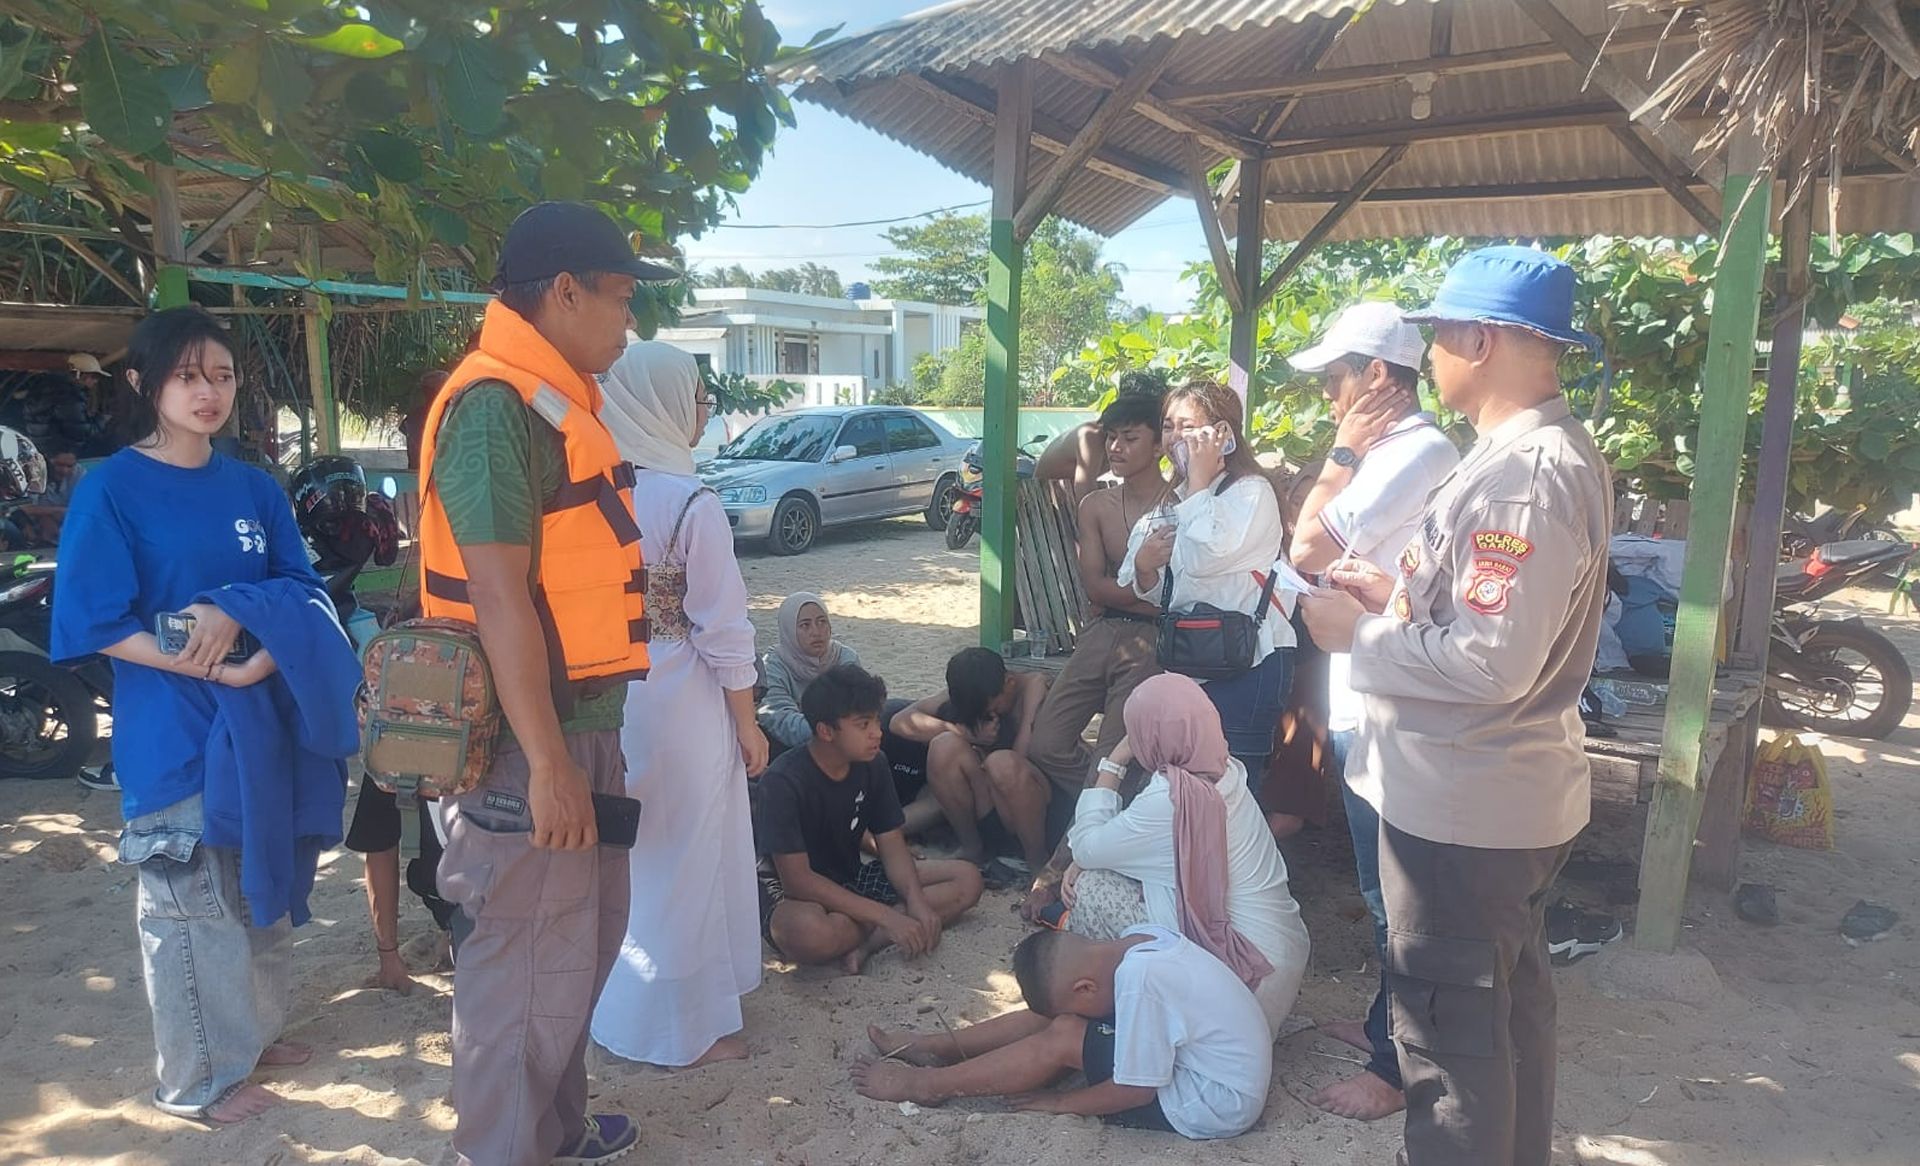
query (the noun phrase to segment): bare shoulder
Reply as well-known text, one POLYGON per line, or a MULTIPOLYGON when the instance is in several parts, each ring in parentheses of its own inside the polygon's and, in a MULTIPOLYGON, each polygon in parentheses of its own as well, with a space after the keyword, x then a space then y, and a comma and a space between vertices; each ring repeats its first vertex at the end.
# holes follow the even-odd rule
POLYGON ((1099 488, 1091 491, 1082 498, 1078 505, 1078 516, 1082 525, 1095 524, 1104 525, 1110 517, 1118 514, 1118 500, 1120 492, 1119 488, 1099 488))

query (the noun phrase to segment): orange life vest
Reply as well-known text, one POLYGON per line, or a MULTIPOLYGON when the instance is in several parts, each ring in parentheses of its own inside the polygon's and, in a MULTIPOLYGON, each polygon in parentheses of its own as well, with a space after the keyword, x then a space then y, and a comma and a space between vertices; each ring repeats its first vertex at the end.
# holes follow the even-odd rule
POLYGON ((433 482, 436 436, 443 414, 463 390, 485 380, 510 384, 533 412, 561 434, 565 446, 567 482, 541 508, 535 600, 552 654, 564 665, 566 682, 644 678, 649 665, 642 540, 632 504, 633 468, 621 459, 612 436, 598 416, 602 398, 597 383, 575 371, 525 319, 496 301, 488 305, 476 350, 462 360, 427 413, 422 436, 422 482, 418 538, 422 561, 422 614, 475 622, 465 566, 433 482))

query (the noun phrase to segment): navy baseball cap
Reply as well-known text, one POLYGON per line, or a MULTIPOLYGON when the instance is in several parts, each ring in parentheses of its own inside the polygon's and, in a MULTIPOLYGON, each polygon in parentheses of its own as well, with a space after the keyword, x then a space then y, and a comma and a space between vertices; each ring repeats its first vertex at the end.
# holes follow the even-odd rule
POLYGON ((685 277, 673 267, 637 257, 627 236, 614 221, 598 209, 582 203, 551 201, 534 204, 518 215, 508 229, 500 252, 493 288, 551 278, 565 271, 580 274, 591 272, 626 275, 644 283, 677 282, 685 277))
POLYGON ((1518 246, 1494 246, 1475 251, 1461 258, 1448 272, 1431 305, 1404 315, 1407 321, 1418 325, 1445 322, 1481 323, 1517 327, 1554 341, 1599 351, 1602 346, 1597 336, 1573 328, 1572 319, 1576 278, 1573 269, 1563 261, 1540 250, 1518 246))

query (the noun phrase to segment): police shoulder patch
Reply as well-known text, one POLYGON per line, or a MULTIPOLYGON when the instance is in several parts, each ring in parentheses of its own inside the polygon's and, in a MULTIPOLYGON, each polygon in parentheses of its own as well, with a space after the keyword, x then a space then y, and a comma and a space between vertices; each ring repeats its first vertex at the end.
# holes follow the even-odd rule
POLYGON ((1398 561, 1399 570, 1403 576, 1411 577, 1417 569, 1420 561, 1420 552, 1418 543, 1410 542, 1403 551, 1398 561))
POLYGON ((1474 560, 1461 598, 1469 608, 1482 614, 1491 615, 1503 612, 1507 604, 1509 592, 1518 569, 1517 564, 1503 559, 1482 557, 1474 560))
POLYGON ((1485 529, 1474 532, 1470 539, 1475 553, 1503 555, 1516 561, 1522 560, 1532 553, 1533 545, 1530 541, 1515 533, 1501 530, 1485 529))

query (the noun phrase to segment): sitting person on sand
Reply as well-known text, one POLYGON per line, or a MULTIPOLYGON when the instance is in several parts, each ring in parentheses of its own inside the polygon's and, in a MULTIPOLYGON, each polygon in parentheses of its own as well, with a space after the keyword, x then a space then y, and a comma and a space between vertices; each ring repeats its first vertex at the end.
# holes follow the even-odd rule
POLYGON ((1193 1139, 1228 1138, 1243 1134, 1257 1121, 1266 1103, 1273 1054, 1256 1001, 1235 973, 1203 948, 1166 928, 1143 924, 1106 943, 1054 931, 1035 932, 1015 949, 1012 970, 1029 1008, 954 1031, 920 1035, 871 1028, 868 1035, 883 1058, 861 1060, 851 1072, 859 1093, 878 1100, 934 1105, 956 1098, 1007 1094, 1016 1110, 1101 1117, 1115 1125, 1172 1131, 1193 1139), (1062 1092, 1042 1091, 1075 1070, 1084 1074, 1086 1086, 1062 1092))
POLYGON ((810 592, 794 592, 782 602, 777 616, 778 638, 775 648, 762 656, 764 692, 758 707, 759 723, 778 751, 805 745, 813 734, 799 703, 806 685, 829 668, 861 663, 856 651, 834 639, 832 624, 822 597, 810 592))
POLYGON ((1288 884, 1288 870, 1254 797, 1248 790, 1243 764, 1229 755, 1215 708, 1192 678, 1168 673, 1139 683, 1122 710, 1128 737, 1099 766, 1097 784, 1082 793, 1067 841, 1075 860, 1061 886, 1070 930, 1097 940, 1113 939, 1143 921, 1177 930, 1229 963, 1255 993, 1270 1030, 1276 1030, 1291 1010, 1308 962, 1311 942, 1288 884), (1135 760, 1151 775, 1142 791, 1123 810, 1119 790, 1126 760, 1135 760))
POLYGON ((780 953, 798 964, 840 963, 844 971, 858 975, 871 955, 891 944, 916 957, 938 946, 944 926, 975 905, 983 891, 980 873, 972 863, 952 860, 915 860, 904 840, 903 817, 886 759, 880 750, 884 682, 856 667, 839 665, 824 672, 804 689, 800 703, 813 732, 806 745, 783 754, 761 775, 754 815, 756 844, 761 857, 760 904, 763 936, 780 953), (871 832, 880 861, 862 864, 861 841, 871 832))
POLYGON ((1039 672, 1010 673, 999 654, 976 646, 956 653, 947 664, 947 689, 892 712, 886 719, 884 748, 900 788, 911 828, 933 823, 929 803, 935 804, 956 835, 960 857, 981 865, 990 860, 979 824, 992 812, 1015 838, 1030 872, 1047 863, 1046 815, 1051 786, 1029 758, 1036 715, 1048 691, 1048 678, 1039 672))

